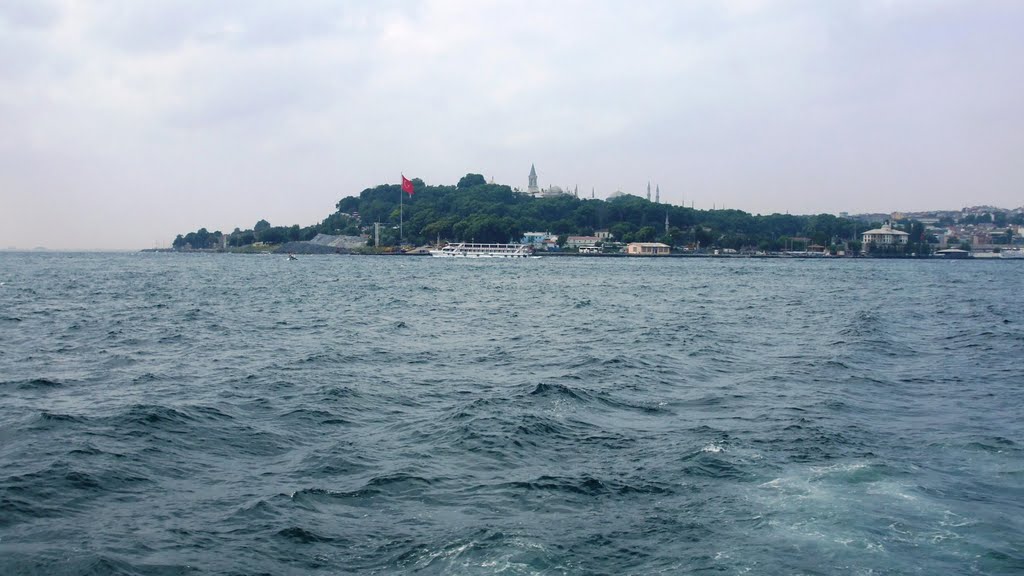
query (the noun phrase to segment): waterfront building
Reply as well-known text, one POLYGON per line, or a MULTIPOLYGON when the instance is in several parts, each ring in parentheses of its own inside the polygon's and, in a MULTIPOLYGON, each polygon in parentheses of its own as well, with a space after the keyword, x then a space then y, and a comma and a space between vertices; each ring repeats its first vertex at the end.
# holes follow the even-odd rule
POLYGON ((536 248, 540 248, 543 247, 543 242, 551 236, 548 232, 525 232, 519 243, 530 245, 536 248))
POLYGON ((594 247, 601 239, 596 236, 568 236, 565 245, 566 248, 594 247))
POLYGON ((862 234, 863 251, 868 253, 870 245, 874 245, 880 247, 894 247, 901 248, 907 244, 909 239, 909 233, 894 229, 889 221, 886 221, 881 228, 869 230, 862 234))
POLYGON ((961 259, 970 257, 970 252, 961 249, 952 248, 948 249, 938 250, 935 254, 947 259, 961 259))
POLYGON ((627 254, 634 255, 668 255, 670 252, 670 247, 666 244, 654 242, 634 242, 627 244, 626 249, 627 254))

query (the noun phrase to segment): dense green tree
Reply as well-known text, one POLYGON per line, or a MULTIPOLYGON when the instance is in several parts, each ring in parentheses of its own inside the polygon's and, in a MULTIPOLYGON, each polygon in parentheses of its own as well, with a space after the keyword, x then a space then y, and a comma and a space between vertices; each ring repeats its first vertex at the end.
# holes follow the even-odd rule
POLYGON ((704 248, 711 247, 713 240, 713 236, 711 230, 702 226, 696 226, 693 230, 694 239, 698 246, 704 248))
POLYGON ((610 227, 609 231, 615 240, 622 242, 627 235, 631 236, 635 229, 635 226, 629 222, 619 222, 610 227))
POLYGON ((460 179, 457 185, 458 189, 472 188, 478 186, 482 186, 486 184, 486 180, 483 175, 477 174, 469 173, 460 179))
POLYGON ((256 233, 257 240, 268 244, 277 244, 285 242, 289 240, 288 232, 288 228, 282 227, 272 227, 256 233))
POLYGON ((188 233, 183 236, 179 234, 175 239, 171 246, 175 249, 186 249, 199 250, 220 249, 223 238, 223 234, 219 231, 211 233, 205 228, 201 228, 197 231, 188 233))
MULTIPOLYGON (((406 241, 418 244, 440 240, 475 240, 479 242, 505 242, 519 239, 524 231, 542 231, 564 236, 590 233, 607 228, 617 242, 669 240, 672 245, 700 244, 703 248, 724 247, 740 249, 779 249, 787 245, 783 238, 805 237, 824 245, 842 244, 854 240, 868 225, 831 215, 797 216, 782 214, 757 216, 738 210, 700 211, 685 207, 654 203, 634 195, 622 195, 606 201, 576 198, 570 195, 537 198, 514 190, 508 186, 486 183, 482 175, 469 173, 455 185, 427 185, 418 178, 412 179, 416 194, 404 197, 398 184, 383 184, 340 199, 334 212, 317 224, 306 227, 274 227, 262 219, 250 230, 234 230, 227 241, 232 246, 242 246, 258 241, 275 243, 293 240, 309 240, 318 233, 355 235, 371 233, 374 222, 382 223, 384 229, 398 229, 400 199, 402 203, 403 234, 406 241), (669 222, 669 233, 664 232, 666 217, 669 222)), ((204 237, 198 232, 174 238, 175 247, 211 245, 210 232, 204 237)), ((383 235, 382 243, 398 242, 397 233, 383 235)))
POLYGON ((639 242, 653 242, 656 237, 657 233, 654 227, 650 226, 644 226, 639 229, 634 235, 634 241, 639 242))
POLYGON ((683 230, 678 227, 672 226, 664 238, 668 241, 662 241, 670 246, 679 246, 685 243, 687 235, 683 230))
POLYGON ((229 245, 235 247, 250 245, 256 242, 255 233, 251 230, 247 230, 236 234, 232 234, 229 241, 229 245))

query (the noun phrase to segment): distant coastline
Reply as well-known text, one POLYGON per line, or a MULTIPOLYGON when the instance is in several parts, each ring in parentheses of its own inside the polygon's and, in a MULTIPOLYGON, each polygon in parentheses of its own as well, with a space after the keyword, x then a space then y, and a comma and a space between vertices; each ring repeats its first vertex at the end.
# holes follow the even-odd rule
POLYGON ((543 255, 598 251, 601 256, 614 255, 634 243, 658 243, 674 257, 848 257, 925 258, 939 252, 945 258, 962 257, 957 250, 982 255, 1022 246, 1024 238, 1024 207, 1010 210, 985 205, 953 211, 857 215, 841 214, 794 215, 786 214, 755 215, 734 209, 703 210, 660 202, 660 189, 653 199, 649 185, 646 197, 617 191, 606 200, 588 199, 558 187, 539 188, 532 168, 527 190, 487 182, 481 174, 468 173, 455 185, 428 185, 416 177, 405 185, 383 184, 341 199, 332 213, 313 226, 274 226, 260 219, 252 228, 225 233, 204 228, 175 237, 172 250, 207 250, 252 253, 274 252, 374 254, 417 251, 449 242, 502 243, 527 244, 543 255))
MULTIPOLYGON (((700 253, 673 253, 662 255, 634 255, 623 253, 594 253, 590 254, 574 252, 546 252, 537 254, 544 258, 594 259, 695 259, 737 260, 748 259, 771 260, 791 260, 795 259, 829 261, 877 260, 879 257, 863 256, 832 256, 804 253, 780 253, 750 254, 746 253, 728 254, 700 253)), ((257 252, 241 250, 218 250, 214 249, 192 250, 178 250, 166 248, 150 248, 137 251, 141 253, 190 254, 274 255, 297 254, 289 251, 271 251, 257 252)), ((353 256, 420 257, 430 257, 426 251, 406 252, 367 249, 358 251, 321 252, 301 255, 328 256, 332 255, 353 256)), ((950 258, 937 253, 912 259, 930 261, 947 260, 987 262, 1024 262, 1024 257, 1000 257, 998 253, 990 253, 986 256, 970 255, 957 258, 950 258)))

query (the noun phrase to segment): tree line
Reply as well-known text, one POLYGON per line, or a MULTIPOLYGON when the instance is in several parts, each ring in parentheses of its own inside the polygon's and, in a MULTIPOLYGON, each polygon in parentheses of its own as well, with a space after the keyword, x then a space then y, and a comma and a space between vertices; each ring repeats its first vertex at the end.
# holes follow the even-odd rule
MULTIPOLYGON (((703 210, 652 202, 638 196, 622 195, 605 200, 583 199, 567 194, 550 197, 535 197, 505 185, 487 183, 482 175, 470 173, 454 185, 426 185, 419 177, 412 180, 414 192, 400 201, 400 184, 382 184, 336 202, 336 211, 314 226, 272 226, 264 219, 248 230, 236 229, 228 235, 203 229, 176 237, 174 248, 212 249, 224 244, 231 247, 261 242, 271 244, 312 239, 316 234, 355 235, 371 231, 374 223, 382 223, 382 244, 394 246, 400 243, 419 245, 441 241, 461 241, 487 243, 518 242, 525 232, 534 231, 561 235, 591 235, 598 230, 608 230, 616 242, 660 241, 673 246, 711 247, 773 251, 806 249, 810 245, 860 250, 859 233, 880 225, 824 214, 799 216, 786 214, 755 215, 739 210, 703 210)), ((919 253, 926 253, 926 240, 920 222, 904 225, 914 243, 923 245, 919 253)))

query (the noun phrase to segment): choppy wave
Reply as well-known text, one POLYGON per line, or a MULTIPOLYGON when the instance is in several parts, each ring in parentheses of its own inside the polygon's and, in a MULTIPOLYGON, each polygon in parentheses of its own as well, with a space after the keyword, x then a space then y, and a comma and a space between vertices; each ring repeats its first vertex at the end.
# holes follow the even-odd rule
POLYGON ((1024 571, 1024 424, 1019 365, 1024 315, 1015 297, 1024 269, 1017 261, 984 266, 952 262, 539 259, 526 262, 442 262, 428 258, 308 257, 297 263, 257 256, 0 254, 6 281, 0 303, 0 574, 636 574, 708 572, 734 574, 1008 574, 1024 571))

